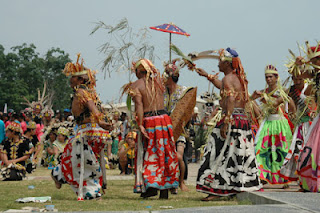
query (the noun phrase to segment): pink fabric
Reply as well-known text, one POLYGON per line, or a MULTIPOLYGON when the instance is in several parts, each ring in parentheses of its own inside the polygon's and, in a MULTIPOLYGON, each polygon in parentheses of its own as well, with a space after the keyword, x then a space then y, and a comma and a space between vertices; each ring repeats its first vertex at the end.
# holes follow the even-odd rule
POLYGON ((42 124, 36 124, 36 135, 39 141, 40 141, 42 134, 43 136, 43 131, 42 131, 44 127, 44 125, 42 124))
POLYGON ((6 128, 11 122, 9 119, 7 122, 6 120, 5 127, 6 128))
POLYGON ((21 122, 20 124, 23 131, 24 133, 26 131, 27 127, 27 125, 25 121, 21 122))

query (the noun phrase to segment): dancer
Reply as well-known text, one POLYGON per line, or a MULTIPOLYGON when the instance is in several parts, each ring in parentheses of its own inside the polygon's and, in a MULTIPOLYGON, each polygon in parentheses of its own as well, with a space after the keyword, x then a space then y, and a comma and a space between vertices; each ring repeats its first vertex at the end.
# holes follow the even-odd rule
POLYGON ((267 84, 267 88, 262 91, 255 91, 251 97, 252 100, 260 98, 263 104, 262 108, 264 119, 260 126, 255 138, 255 148, 256 156, 259 168, 259 178, 265 182, 263 183, 278 184, 286 184, 288 181, 280 177, 280 169, 289 150, 291 144, 292 134, 288 121, 284 116, 284 103, 289 102, 289 97, 282 88, 280 84, 280 81, 277 69, 271 65, 265 67, 265 77, 267 84))
POLYGON ((197 183, 197 191, 208 194, 208 196, 201 201, 209 201, 218 199, 222 196, 229 196, 244 191, 253 191, 261 189, 262 186, 259 179, 258 173, 252 140, 252 133, 245 109, 246 104, 249 103, 247 80, 237 52, 229 48, 220 50, 219 70, 225 74, 223 79, 219 80, 217 75, 209 75, 202 69, 197 69, 198 74, 205 77, 217 87, 220 89, 221 102, 221 107, 224 114, 222 118, 213 129, 208 139, 203 159, 198 172, 197 183))
POLYGON ((179 172, 177 155, 173 135, 171 120, 164 109, 164 89, 159 71, 154 66, 150 60, 145 59, 141 59, 132 65, 138 79, 138 80, 131 84, 127 88, 128 91, 135 103, 135 109, 137 116, 137 120, 140 131, 143 137, 144 145, 144 152, 140 152, 142 147, 138 146, 136 158, 136 178, 135 192, 142 193, 141 196, 145 198, 158 195, 158 190, 160 190, 160 199, 168 199, 168 189, 177 188, 179 183, 179 172), (143 162, 139 160, 139 154, 143 154, 143 162), (137 167, 142 168, 142 174, 137 173, 140 171, 137 167))
POLYGON ((101 191, 105 184, 104 161, 100 161, 105 145, 110 137, 108 130, 111 130, 111 124, 104 122, 104 114, 101 113, 101 102, 95 90, 95 72, 83 66, 83 59, 80 65, 79 62, 80 54, 78 54, 78 58, 76 63, 67 63, 63 72, 69 77, 71 74, 70 82, 70 86, 74 89, 74 93, 72 101, 72 112, 78 125, 78 128, 75 137, 69 140, 61 156, 61 163, 55 167, 52 172, 52 176, 58 189, 61 188, 61 184, 68 183, 78 196, 78 200, 98 198, 101 197, 101 191))

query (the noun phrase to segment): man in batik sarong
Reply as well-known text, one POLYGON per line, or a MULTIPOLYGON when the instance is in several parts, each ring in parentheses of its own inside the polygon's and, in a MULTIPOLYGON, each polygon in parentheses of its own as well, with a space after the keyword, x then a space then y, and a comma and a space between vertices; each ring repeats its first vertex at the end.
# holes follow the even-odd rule
MULTIPOLYGON (((163 75, 163 79, 165 82, 165 87, 166 87, 164 95, 164 103, 165 109, 169 115, 174 111, 176 105, 179 101, 192 87, 188 87, 179 85, 177 83, 179 79, 179 68, 175 64, 175 62, 171 63, 167 63, 165 67, 165 71, 163 75)), ((179 136, 176 142, 177 153, 179 165, 180 173, 179 181, 179 185, 182 191, 189 191, 184 181, 187 176, 188 166, 186 158, 184 154, 186 148, 187 142, 185 131, 179 136)), ((173 191, 173 193, 177 193, 177 191, 173 191)))
POLYGON ((260 182, 256 162, 254 151, 251 127, 247 116, 245 112, 245 107, 249 100, 247 85, 247 80, 237 52, 229 48, 220 50, 219 70, 225 74, 224 78, 220 81, 216 75, 208 75, 203 69, 196 69, 199 75, 204 76, 218 88, 220 89, 221 102, 221 107, 224 114, 210 134, 204 152, 204 156, 198 172, 196 191, 208 194, 208 196, 201 201, 208 201, 215 200, 223 196, 229 196, 244 191, 253 191, 260 190, 262 186, 260 182))
POLYGON ((262 91, 255 91, 251 97, 253 100, 261 97, 260 101, 263 103, 262 108, 264 119, 261 124, 255 138, 255 149, 257 161, 258 162, 259 174, 260 179, 269 184, 286 184, 288 181, 280 177, 280 169, 283 163, 291 145, 292 133, 287 119, 284 115, 284 103, 289 102, 289 98, 280 85, 280 81, 277 69, 271 65, 265 67, 265 77, 267 85, 266 89, 262 91))
POLYGON ((302 75, 298 75, 292 74, 293 85, 289 88, 289 94, 290 98, 294 101, 295 106, 297 110, 295 120, 295 130, 293 136, 292 142, 290 148, 282 166, 280 172, 281 177, 291 181, 298 181, 298 176, 296 171, 297 169, 297 162, 299 158, 301 150, 304 148, 305 142, 305 138, 307 134, 313 118, 314 118, 317 107, 314 98, 314 93, 312 89, 312 86, 304 82, 304 79, 302 75))
POLYGON ((61 156, 61 163, 56 166, 52 172, 52 176, 56 184, 56 188, 60 188, 62 183, 68 183, 78 196, 78 200, 98 198, 100 197, 105 184, 104 161, 100 161, 101 154, 110 136, 108 131, 112 125, 104 122, 104 115, 101 109, 101 102, 95 90, 95 72, 83 66, 83 59, 81 63, 79 63, 80 53, 76 63, 67 63, 63 72, 68 76, 71 76, 70 81, 70 86, 74 89, 74 93, 72 101, 72 112, 78 125, 75 137, 69 140, 61 156))
POLYGON ((175 144, 173 137, 173 132, 171 120, 164 108, 164 86, 160 77, 160 73, 154 66, 150 60, 145 59, 141 59, 132 65, 138 79, 138 80, 131 84, 128 91, 135 103, 135 110, 137 117, 138 126, 143 138, 143 147, 144 151, 141 153, 140 146, 137 147, 136 164, 136 182, 134 192, 141 193, 141 197, 147 197, 156 196, 160 189, 160 199, 168 199, 168 189, 177 188, 179 183, 179 168, 175 144), (139 156, 142 153, 143 155, 143 162, 141 162, 139 156), (142 171, 141 178, 139 175, 140 167, 142 171), (143 164, 142 168, 139 164, 143 164))
MULTIPOLYGON (((305 145, 301 153, 298 161, 297 170, 298 175, 299 179, 299 183, 302 191, 316 192, 320 192, 320 174, 319 170, 320 164, 320 155, 319 157, 320 149, 320 124, 319 113, 313 121, 309 129, 308 133, 305 139, 305 145)), ((314 68, 308 72, 304 72, 303 76, 308 78, 314 76, 315 86, 314 86, 317 105, 319 105, 320 101, 320 76, 319 72, 320 68, 320 43, 317 43, 317 45, 312 47, 309 46, 308 42, 306 42, 307 48, 307 56, 308 60, 304 60, 303 58, 299 57, 297 58, 296 63, 298 65, 304 64, 308 66, 312 66, 314 68)))

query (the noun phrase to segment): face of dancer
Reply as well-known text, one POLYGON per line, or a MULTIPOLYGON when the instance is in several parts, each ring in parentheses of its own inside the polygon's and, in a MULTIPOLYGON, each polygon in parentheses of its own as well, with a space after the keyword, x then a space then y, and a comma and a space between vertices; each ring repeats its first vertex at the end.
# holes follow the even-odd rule
POLYGON ((267 74, 265 75, 266 83, 269 85, 267 86, 272 86, 276 84, 277 82, 278 77, 276 75, 272 74, 267 74))
POLYGON ((61 134, 59 134, 57 138, 59 142, 64 143, 66 138, 67 137, 61 134))
POLYGON ((73 88, 83 83, 84 80, 80 77, 78 76, 72 76, 70 79, 70 87, 73 88))
POLYGON ((54 133, 50 133, 49 137, 50 139, 50 141, 54 142, 56 139, 56 135, 54 133))
POLYGON ((139 79, 143 77, 145 75, 146 71, 144 67, 142 66, 144 65, 139 65, 136 69, 136 77, 139 79))
POLYGON ((10 139, 12 139, 14 135, 14 132, 12 130, 8 129, 6 132, 6 136, 10 139))
POLYGON ((226 61, 224 61, 220 60, 218 65, 220 73, 221 72, 224 72, 228 69, 226 68, 230 66, 230 62, 226 61))
POLYGON ((294 83, 295 86, 299 88, 302 88, 304 85, 304 81, 302 77, 300 76, 293 76, 292 79, 294 83))
POLYGON ((127 137, 126 142, 128 143, 129 147, 134 147, 135 141, 133 137, 127 137))

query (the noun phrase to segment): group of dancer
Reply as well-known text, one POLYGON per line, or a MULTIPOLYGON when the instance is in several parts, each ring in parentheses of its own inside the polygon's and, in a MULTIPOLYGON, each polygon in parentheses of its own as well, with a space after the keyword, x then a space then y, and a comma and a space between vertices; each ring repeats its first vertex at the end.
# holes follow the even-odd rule
MULTIPOLYGON (((220 90, 220 106, 215 108, 208 122, 211 126, 202 161, 198 172, 196 190, 209 195, 203 201, 214 200, 222 196, 228 196, 245 191, 261 191, 264 184, 285 184, 291 181, 298 181, 302 191, 319 192, 317 172, 319 163, 317 151, 318 129, 317 103, 318 85, 318 73, 320 62, 320 51, 318 43, 314 48, 307 45, 306 58, 296 56, 289 69, 294 84, 288 89, 283 88, 276 66, 268 65, 265 69, 265 77, 267 85, 265 89, 255 91, 251 96, 248 91, 248 82, 238 54, 235 50, 229 48, 219 50, 219 71, 225 74, 220 81, 217 74, 209 74, 202 69, 196 67, 191 56, 182 60, 189 70, 195 70, 200 76, 204 76, 220 90), (262 103, 257 105, 256 99, 262 103)), ((143 198, 156 196, 160 190, 160 199, 168 199, 169 191, 173 192, 180 186, 182 190, 188 190, 183 181, 186 168, 179 146, 183 149, 185 141, 182 129, 190 117, 186 116, 194 106, 190 93, 194 89, 178 85, 180 65, 176 65, 175 61, 165 64, 165 70, 162 76, 149 59, 141 59, 133 63, 132 69, 138 78, 135 82, 128 84, 123 88, 134 101, 138 131, 135 150, 135 181, 134 192, 140 193, 143 198), (181 114, 179 125, 175 124, 176 111, 181 114)), ((71 85, 75 90, 72 110, 80 127, 76 138, 70 141, 63 153, 61 163, 52 173, 58 189, 64 183, 69 183, 79 196, 79 200, 100 197, 101 188, 105 185, 103 174, 99 166, 99 153, 106 142, 104 136, 112 128, 110 124, 104 122, 103 116, 99 110, 99 100, 94 89, 94 77, 91 70, 78 63, 66 65, 65 72, 71 75, 71 85)))
MULTIPOLYGON (((209 74, 194 64, 192 55, 183 58, 182 62, 177 65, 175 60, 165 64, 165 70, 162 76, 149 59, 141 59, 133 63, 132 70, 136 74, 137 80, 124 86, 124 90, 133 100, 135 104, 136 125, 137 133, 130 132, 130 139, 135 140, 135 144, 129 142, 127 146, 135 147, 135 177, 134 192, 140 193, 143 198, 156 196, 160 190, 160 199, 168 199, 169 192, 174 194, 179 186, 184 191, 189 190, 184 182, 187 166, 183 153, 186 141, 184 128, 190 119, 195 105, 196 88, 177 85, 179 78, 179 70, 185 66, 204 77, 220 90, 220 104, 213 111, 208 123, 208 137, 197 177, 196 190, 209 195, 202 201, 209 201, 247 191, 258 191, 263 189, 263 184, 286 184, 292 181, 298 181, 302 191, 319 192, 318 169, 319 161, 317 144, 319 137, 318 127, 320 123, 317 111, 319 88, 320 51, 319 44, 311 48, 307 42, 306 58, 294 56, 293 62, 288 66, 289 72, 292 76, 293 84, 289 89, 283 88, 277 68, 271 64, 265 67, 266 89, 256 90, 251 96, 248 91, 248 81, 238 53, 230 48, 210 52, 216 54, 214 58, 219 60, 219 71, 225 75, 220 81, 217 74, 209 74), (257 98, 261 104, 256 103, 257 98)), ((100 198, 107 186, 105 169, 104 150, 110 142, 110 133, 114 126, 106 119, 101 106, 101 102, 95 90, 95 71, 85 67, 79 56, 76 63, 67 63, 63 72, 70 77, 70 85, 74 91, 71 110, 77 125, 75 136, 67 142, 56 166, 51 174, 57 188, 61 188, 62 184, 68 183, 78 196, 78 200, 100 198)))

